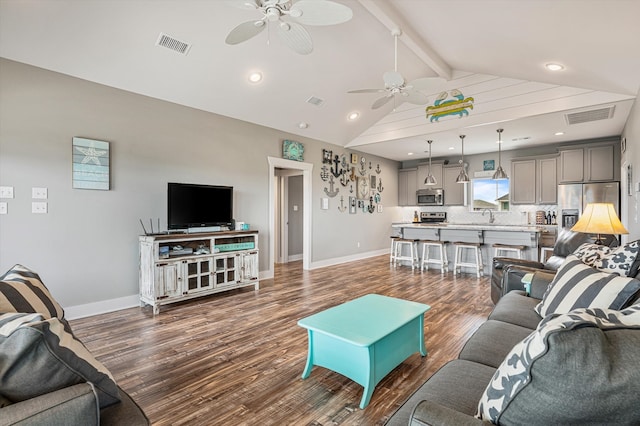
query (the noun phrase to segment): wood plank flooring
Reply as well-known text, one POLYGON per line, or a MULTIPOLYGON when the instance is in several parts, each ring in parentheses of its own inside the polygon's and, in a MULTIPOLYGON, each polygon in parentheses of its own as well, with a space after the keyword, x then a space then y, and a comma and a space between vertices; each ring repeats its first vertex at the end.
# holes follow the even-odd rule
POLYGON ((109 368, 117 382, 140 404, 154 425, 382 425, 401 403, 444 363, 455 358, 466 340, 486 318, 492 308, 488 277, 478 279, 472 274, 442 276, 437 270, 413 271, 407 266, 392 268, 387 255, 304 272, 300 261, 277 266, 274 279, 261 281, 261 289, 255 292, 251 287, 162 307, 160 314, 154 317, 150 308, 133 308, 71 321, 73 330, 95 356, 109 368), (416 353, 391 372, 375 389, 369 405, 363 410, 358 408, 363 388, 345 377, 320 367, 314 367, 309 379, 300 379, 307 357, 307 332, 296 323, 301 318, 369 293, 374 293, 426 303, 433 307, 425 315, 425 340, 429 354, 425 359, 416 353))

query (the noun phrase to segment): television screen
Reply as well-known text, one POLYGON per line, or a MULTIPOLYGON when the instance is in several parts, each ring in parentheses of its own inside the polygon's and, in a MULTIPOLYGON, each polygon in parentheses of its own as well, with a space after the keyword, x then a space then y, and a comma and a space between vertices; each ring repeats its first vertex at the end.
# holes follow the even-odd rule
POLYGON ((168 183, 168 229, 177 229, 216 226, 230 226, 233 221, 233 187, 175 183, 168 183))

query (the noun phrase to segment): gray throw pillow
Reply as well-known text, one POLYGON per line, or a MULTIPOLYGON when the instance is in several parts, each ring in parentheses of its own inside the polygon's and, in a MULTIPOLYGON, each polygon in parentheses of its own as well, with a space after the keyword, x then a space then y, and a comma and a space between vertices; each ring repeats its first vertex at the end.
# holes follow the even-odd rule
POLYGON ((32 313, 0 313, 0 395, 12 402, 22 401, 79 383, 89 382, 93 384, 98 394, 100 408, 108 406, 120 401, 118 387, 106 367, 96 360, 80 341, 65 329, 63 323, 57 318, 45 319, 43 315, 32 313))
POLYGON ((535 331, 512 349, 494 375, 479 403, 477 417, 502 425, 599 424, 640 424, 640 405, 638 399, 640 386, 640 306, 635 306, 622 312, 608 309, 580 309, 566 314, 548 317, 542 321, 535 331))

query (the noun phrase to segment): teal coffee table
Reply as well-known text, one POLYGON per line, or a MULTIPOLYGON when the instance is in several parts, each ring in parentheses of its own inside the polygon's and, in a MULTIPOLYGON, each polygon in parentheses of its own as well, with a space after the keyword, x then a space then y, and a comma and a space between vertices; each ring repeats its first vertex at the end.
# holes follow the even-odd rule
POLYGON ((427 355, 424 340, 424 313, 430 309, 429 305, 399 299, 375 294, 369 294, 302 319, 297 324, 308 330, 308 359, 302 376, 303 380, 309 376, 314 365, 324 367, 341 374, 365 387, 360 404, 361 409, 365 408, 369 402, 375 387, 387 374, 412 354, 419 351, 423 357, 427 355))

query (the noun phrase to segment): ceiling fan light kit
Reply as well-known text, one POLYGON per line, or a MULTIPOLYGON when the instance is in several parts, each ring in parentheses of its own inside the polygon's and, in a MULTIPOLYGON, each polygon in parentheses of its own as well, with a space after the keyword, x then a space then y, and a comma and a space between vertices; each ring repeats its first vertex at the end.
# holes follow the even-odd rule
POLYGON ((456 183, 466 183, 470 182, 470 179, 465 169, 464 156, 464 139, 466 135, 460 135, 461 143, 461 158, 460 162, 461 168, 460 172, 456 179, 456 183))
POLYGON ((313 43, 311 37, 303 25, 314 25, 318 26, 339 24, 349 21, 354 15, 349 7, 327 0, 320 1, 314 0, 300 0, 294 3, 290 0, 229 0, 228 3, 242 9, 259 10, 263 15, 261 19, 244 22, 232 29, 226 37, 225 42, 230 45, 238 44, 248 40, 259 34, 270 23, 274 24, 278 35, 285 45, 300 54, 310 54, 313 50, 313 43))
POLYGON ((347 91, 350 93, 386 93, 383 97, 378 99, 372 104, 371 109, 375 110, 383 106, 393 99, 399 103, 406 102, 419 105, 424 105, 428 103, 428 97, 421 90, 435 91, 445 80, 439 77, 430 77, 420 78, 407 83, 404 78, 397 70, 398 38, 403 32, 397 28, 390 31, 394 39, 394 70, 385 72, 383 75, 384 88, 372 89, 360 89, 347 91))
POLYGON ((501 129, 497 129, 497 130, 499 137, 499 142, 498 140, 499 148, 499 164, 497 169, 493 175, 492 178, 495 180, 499 180, 508 179, 508 176, 504 170, 501 165, 501 146, 502 142, 501 139, 501 135, 503 131, 503 129, 499 128, 501 129))

